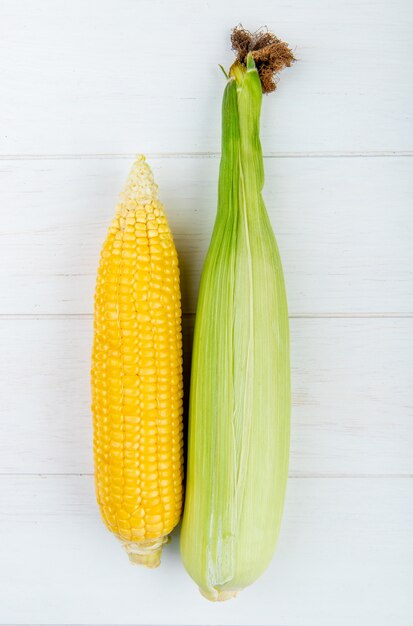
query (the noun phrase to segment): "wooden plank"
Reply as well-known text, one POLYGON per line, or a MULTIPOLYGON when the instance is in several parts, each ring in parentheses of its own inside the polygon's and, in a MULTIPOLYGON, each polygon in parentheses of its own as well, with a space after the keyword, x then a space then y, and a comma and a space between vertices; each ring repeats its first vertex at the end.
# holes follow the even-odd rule
MULTIPOLYGON (((413 474, 413 441, 412 398, 410 381, 413 364, 413 319, 293 319, 291 323, 293 405, 292 415, 291 475, 413 474)), ((91 426, 89 373, 92 336, 92 319, 63 319, 0 320, 0 343, 2 347, 0 374, 0 472, 23 473, 92 473, 91 426)), ((184 327, 186 376, 189 376, 189 354, 193 320, 186 317, 184 327)))
POLYGON ((5 504, 0 513, 0 542, 2 558, 0 566, 1 616, 3 623, 150 624, 256 624, 286 626, 367 626, 410 626, 413 615, 411 584, 413 573, 413 543, 411 530, 413 522, 413 479, 290 479, 283 527, 277 553, 266 573, 251 587, 243 591, 235 601, 217 605, 205 601, 185 571, 179 557, 178 532, 165 549, 161 567, 153 571, 130 566, 119 544, 104 528, 95 505, 92 477, 69 476, 53 477, 4 477, 0 478, 0 498, 5 504))
POLYGON ((409 64, 405 61, 412 56, 411 22, 413 5, 403 0, 344 2, 293 0, 281 3, 238 1, 236 16, 231 4, 215 0, 199 2, 194 12, 192 0, 140 0, 133 2, 126 0, 74 0, 70 2, 7 0, 0 4, 0 54, 7 62, 2 71, 2 89, 4 96, 0 101, 0 114, 3 129, 0 149, 2 154, 79 153, 165 152, 218 151, 220 143, 220 109, 224 80, 217 63, 230 67, 233 59, 229 43, 229 30, 240 17, 247 28, 254 29, 266 23, 293 46, 299 61, 293 70, 284 73, 277 95, 264 103, 263 122, 264 146, 266 150, 296 151, 412 150, 409 64))
MULTIPOLYGON (((266 183, 264 194, 282 255, 286 277, 290 310, 291 314, 343 312, 413 312, 413 218, 411 208, 413 193, 413 159, 405 158, 283 158, 266 160, 266 183)), ((2 314, 51 313, 92 313, 94 283, 100 248, 131 163, 129 159, 2 161, 0 169, 1 202, 8 212, 2 228, 0 252, 0 310, 2 314)), ((202 158, 180 159, 150 159, 164 201, 180 255, 184 312, 195 312, 199 276, 214 223, 219 160, 202 158)))

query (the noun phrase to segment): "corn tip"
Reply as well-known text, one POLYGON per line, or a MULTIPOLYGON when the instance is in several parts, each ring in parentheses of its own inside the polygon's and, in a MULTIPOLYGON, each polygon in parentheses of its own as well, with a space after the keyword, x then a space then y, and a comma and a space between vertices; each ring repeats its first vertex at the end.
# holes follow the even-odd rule
POLYGON ((138 205, 149 205, 158 199, 158 187, 155 183, 151 169, 146 160, 145 154, 138 154, 132 166, 124 191, 121 195, 121 200, 124 205, 131 201, 138 205))

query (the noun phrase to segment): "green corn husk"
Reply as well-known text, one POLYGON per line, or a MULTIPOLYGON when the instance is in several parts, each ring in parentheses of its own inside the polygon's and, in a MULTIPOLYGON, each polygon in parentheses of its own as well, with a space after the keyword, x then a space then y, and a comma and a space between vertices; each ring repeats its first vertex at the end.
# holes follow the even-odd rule
POLYGON ((276 242, 261 194, 264 182, 264 171, 259 132, 262 86, 253 58, 249 52, 246 65, 237 62, 232 66, 223 99, 222 144, 217 217, 202 275, 195 325, 190 396, 188 464, 185 507, 181 535, 181 553, 186 569, 199 586, 201 593, 211 600, 226 600, 256 580, 269 564, 277 541, 283 509, 289 458, 290 381, 288 312, 282 267, 276 242))

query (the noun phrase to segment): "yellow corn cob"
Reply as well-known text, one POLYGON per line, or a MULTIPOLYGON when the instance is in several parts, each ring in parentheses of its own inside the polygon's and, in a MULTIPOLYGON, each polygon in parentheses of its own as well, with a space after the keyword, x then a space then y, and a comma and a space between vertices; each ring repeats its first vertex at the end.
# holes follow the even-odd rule
POLYGON ((182 504, 183 456, 182 415, 182 355, 180 290, 177 253, 162 205, 158 199, 152 173, 143 156, 139 156, 134 164, 102 250, 96 285, 94 335, 92 362, 92 406, 94 421, 94 452, 96 492, 102 516, 108 528, 122 540, 132 562, 154 567, 159 566, 162 546, 180 519, 182 504))

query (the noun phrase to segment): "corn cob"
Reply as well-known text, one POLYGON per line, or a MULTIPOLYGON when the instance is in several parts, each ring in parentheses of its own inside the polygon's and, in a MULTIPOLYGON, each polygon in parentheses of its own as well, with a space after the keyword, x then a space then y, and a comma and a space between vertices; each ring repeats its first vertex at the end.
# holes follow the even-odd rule
POLYGON ((92 406, 94 421, 94 452, 96 493, 102 516, 109 530, 122 540, 132 562, 154 567, 159 566, 162 546, 180 519, 182 503, 183 456, 182 425, 182 364, 181 311, 178 260, 173 240, 151 171, 143 156, 139 156, 133 166, 102 250, 95 295, 94 342, 92 360, 92 406))
POLYGON ((223 133, 216 222, 202 275, 195 325, 190 394, 188 460, 185 506, 181 535, 181 552, 184 564, 204 595, 211 600, 226 600, 257 579, 268 565, 275 547, 281 522, 288 469, 289 440, 290 387, 288 311, 280 256, 261 194, 264 178, 259 126, 262 92, 274 90, 273 73, 292 62, 293 56, 286 45, 268 32, 252 35, 242 29, 235 29, 231 38, 239 56, 230 71, 223 101, 223 133))

